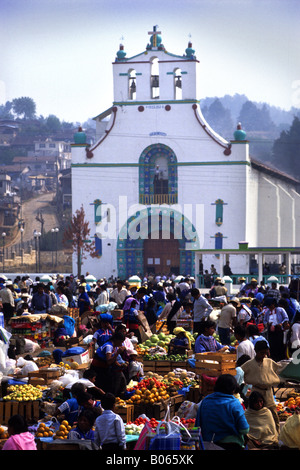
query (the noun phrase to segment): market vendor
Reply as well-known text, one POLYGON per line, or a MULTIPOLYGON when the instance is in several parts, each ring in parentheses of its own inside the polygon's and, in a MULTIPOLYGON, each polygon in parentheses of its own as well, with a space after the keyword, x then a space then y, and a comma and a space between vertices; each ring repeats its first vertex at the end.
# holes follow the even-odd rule
POLYGON ((50 313, 51 307, 52 306, 50 297, 44 290, 44 285, 40 282, 37 287, 37 292, 33 294, 31 302, 31 309, 33 313, 37 314, 46 313, 50 313))
POLYGON ((141 326, 145 329, 143 325, 139 320, 137 307, 138 303, 136 299, 132 297, 131 297, 127 299, 126 300, 123 307, 124 317, 124 321, 129 331, 129 332, 133 332, 136 337, 137 337, 139 342, 143 342, 142 341, 140 333, 139 328, 141 326))
POLYGON ((214 352, 224 352, 226 351, 235 352, 235 347, 228 345, 224 345, 218 342, 213 335, 216 329, 216 323, 212 321, 209 320, 201 322, 200 321, 199 334, 196 339, 195 344, 195 353, 214 352))
POLYGON ((120 354, 124 351, 125 348, 123 344, 125 338, 123 334, 119 332, 113 334, 109 341, 104 344, 97 349, 91 364, 91 368, 96 371, 97 376, 96 378, 95 385, 100 388, 106 392, 110 392, 115 389, 114 381, 119 380, 122 373, 117 370, 113 367, 116 363, 120 354))
POLYGON ((241 367, 244 372, 244 382, 252 386, 252 391, 257 391, 261 393, 265 401, 265 405, 272 413, 275 423, 277 431, 279 431, 279 420, 274 399, 273 388, 280 383, 279 373, 282 368, 282 366, 274 361, 269 357, 270 353, 269 347, 267 341, 261 340, 256 342, 254 347, 255 351, 255 357, 245 363, 241 367))
POLYGON ((86 289, 84 285, 79 285, 78 291, 79 291, 77 302, 79 310, 79 315, 81 318, 83 314, 90 309, 91 304, 90 303, 90 299, 86 291, 86 289))
POLYGON ((168 351, 169 354, 181 354, 183 355, 187 353, 187 351, 191 349, 191 343, 186 331, 182 328, 178 327, 173 330, 173 333, 176 337, 172 339, 169 344, 168 351))
POLYGON ((98 347, 102 345, 108 341, 111 337, 113 334, 113 328, 110 322, 106 318, 102 319, 100 314, 95 333, 93 335, 93 343, 98 347))

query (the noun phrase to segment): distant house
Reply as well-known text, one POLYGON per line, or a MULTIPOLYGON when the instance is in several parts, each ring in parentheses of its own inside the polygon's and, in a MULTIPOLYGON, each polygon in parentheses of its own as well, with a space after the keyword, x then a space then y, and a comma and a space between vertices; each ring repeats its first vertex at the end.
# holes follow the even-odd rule
POLYGON ((65 207, 71 207, 72 203, 72 194, 71 173, 71 169, 66 169, 68 170, 63 170, 59 180, 60 182, 60 192, 61 202, 64 208, 65 207))
POLYGON ((12 120, 5 120, 1 119, 0 122, 0 146, 9 146, 16 137, 19 131, 19 124, 12 120))
POLYGON ((0 197, 8 195, 11 195, 12 189, 12 185, 11 178, 8 174, 4 173, 0 174, 0 197))
POLYGON ((19 215, 20 209, 20 199, 18 193, 13 191, 12 182, 12 178, 7 173, 3 172, 0 175, 0 227, 4 230, 9 234, 11 228, 17 223, 19 215))

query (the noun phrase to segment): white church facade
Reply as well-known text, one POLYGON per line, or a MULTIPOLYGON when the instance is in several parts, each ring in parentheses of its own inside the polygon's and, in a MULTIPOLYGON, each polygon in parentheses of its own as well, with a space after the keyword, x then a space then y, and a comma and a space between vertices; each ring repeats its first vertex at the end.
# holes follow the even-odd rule
MULTIPOLYGON (((292 255, 300 245, 300 204, 299 181, 256 162, 251 158, 245 132, 238 126, 230 142, 215 133, 201 114, 199 95, 201 84, 200 64, 190 43, 182 56, 171 53, 163 46, 160 32, 154 27, 145 50, 129 58, 121 45, 113 64, 113 80, 114 100, 111 107, 96 117, 96 143, 91 146, 86 143, 84 132, 75 133, 72 149, 72 209, 73 213, 83 205, 96 246, 98 257, 83 259, 82 272, 89 271, 99 278, 113 276, 125 279, 136 274, 154 273, 198 275, 200 259, 206 270, 212 264, 219 265, 221 250, 237 250, 241 241, 247 242, 248 247, 286 249, 292 255)), ((240 253, 231 264, 234 271, 242 273, 249 271, 249 255, 240 253)))

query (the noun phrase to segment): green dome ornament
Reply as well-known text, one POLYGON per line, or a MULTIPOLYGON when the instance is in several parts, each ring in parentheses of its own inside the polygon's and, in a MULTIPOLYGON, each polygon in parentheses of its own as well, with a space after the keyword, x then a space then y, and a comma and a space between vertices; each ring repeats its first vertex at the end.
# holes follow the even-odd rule
POLYGON ((125 59, 126 53, 124 50, 124 46, 121 44, 120 43, 119 49, 117 53, 117 60, 121 60, 120 61, 125 59))
POLYGON ((80 145, 82 145, 86 144, 86 135, 84 131, 83 132, 82 127, 79 127, 77 132, 75 133, 73 137, 74 139, 74 143, 80 145))
POLYGON ((246 139, 246 133, 242 128, 241 123, 238 123, 237 128, 234 133, 234 137, 235 141, 245 141, 246 139))
POLYGON ((185 51, 187 57, 191 58, 195 58, 195 51, 192 47, 192 43, 190 42, 189 41, 188 46, 185 51))

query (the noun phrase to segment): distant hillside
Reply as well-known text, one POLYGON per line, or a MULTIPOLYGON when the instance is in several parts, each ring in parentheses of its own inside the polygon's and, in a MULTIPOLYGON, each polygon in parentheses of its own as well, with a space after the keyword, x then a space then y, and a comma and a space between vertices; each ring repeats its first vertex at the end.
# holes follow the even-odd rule
POLYGON ((300 109, 293 108, 289 111, 261 102, 252 102, 246 95, 236 94, 234 96, 226 95, 222 97, 207 97, 201 100, 200 104, 203 115, 210 126, 219 134, 227 140, 232 140, 234 131, 239 121, 247 134, 247 138, 250 142, 250 152, 253 157, 264 162, 272 162, 273 158, 273 148, 275 140, 279 138, 282 131, 287 131, 291 126, 295 117, 300 115, 300 109))

